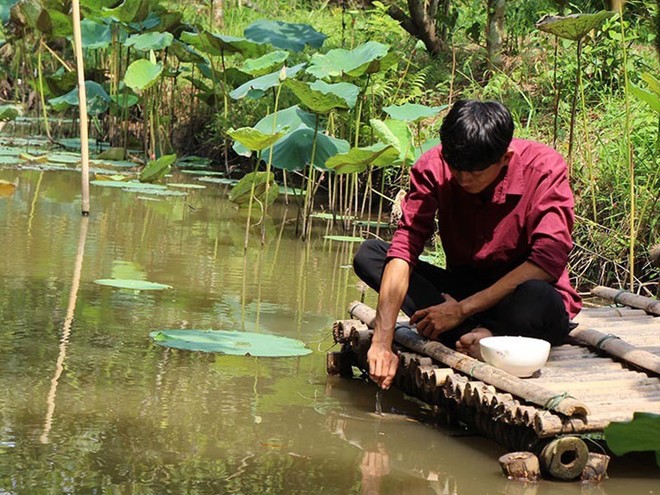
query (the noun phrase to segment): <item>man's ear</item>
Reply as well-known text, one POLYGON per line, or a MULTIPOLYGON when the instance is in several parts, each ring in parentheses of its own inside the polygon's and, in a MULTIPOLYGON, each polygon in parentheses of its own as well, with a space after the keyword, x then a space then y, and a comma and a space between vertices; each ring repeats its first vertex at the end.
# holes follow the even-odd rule
POLYGON ((509 163, 514 153, 512 150, 508 149, 502 157, 499 162, 502 166, 507 166, 509 163))

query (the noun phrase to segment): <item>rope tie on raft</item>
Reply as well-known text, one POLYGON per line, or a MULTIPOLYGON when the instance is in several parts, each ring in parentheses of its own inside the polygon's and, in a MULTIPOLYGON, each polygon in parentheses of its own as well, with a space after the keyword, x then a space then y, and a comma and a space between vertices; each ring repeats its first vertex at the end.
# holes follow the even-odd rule
POLYGON ((602 346, 609 340, 614 339, 619 339, 620 341, 620 337, 616 335, 609 333, 604 336, 597 342, 595 346, 598 350, 602 350, 602 346))
POLYGON ((563 392, 560 394, 558 394, 552 397, 547 400, 543 407, 549 410, 555 410, 564 399, 570 398, 574 399, 576 398, 572 396, 567 392, 563 392))

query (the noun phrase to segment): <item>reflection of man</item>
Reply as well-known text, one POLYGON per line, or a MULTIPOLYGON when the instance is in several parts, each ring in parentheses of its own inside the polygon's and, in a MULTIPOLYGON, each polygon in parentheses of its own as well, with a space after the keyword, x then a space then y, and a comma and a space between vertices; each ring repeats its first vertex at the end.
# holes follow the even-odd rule
POLYGON ((514 125, 509 111, 497 102, 458 101, 445 117, 440 131, 441 145, 423 154, 411 171, 411 188, 403 203, 403 214, 391 245, 376 239, 363 243, 354 260, 355 272, 379 294, 375 330, 368 356, 371 377, 383 388, 390 387, 399 361, 392 348, 395 321, 400 308, 409 316, 421 335, 444 343, 479 358, 478 340, 489 335, 520 335, 540 338, 559 344, 569 332, 569 321, 580 309, 580 298, 569 283, 566 265, 572 244, 573 198, 567 178, 565 162, 557 152, 539 143, 512 138, 514 125), (432 232, 437 215, 439 233, 446 256, 447 268, 442 269, 417 260, 432 232))
POLYGON ((383 444, 379 443, 376 450, 370 451, 365 451, 360 465, 360 469, 362 477, 361 490, 362 495, 379 495, 381 478, 390 473, 390 465, 389 456, 383 444))

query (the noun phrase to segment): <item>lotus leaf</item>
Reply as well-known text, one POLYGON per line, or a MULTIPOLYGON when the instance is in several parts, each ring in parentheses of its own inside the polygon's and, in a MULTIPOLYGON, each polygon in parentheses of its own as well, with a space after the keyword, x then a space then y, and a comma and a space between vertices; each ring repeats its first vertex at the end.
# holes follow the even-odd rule
POLYGON ((302 104, 316 114, 326 114, 335 109, 350 109, 349 104, 346 99, 332 92, 312 89, 308 83, 292 79, 288 79, 284 81, 284 85, 293 91, 302 104))
POLYGON ((156 184, 148 184, 137 182, 121 182, 102 180, 92 180, 90 184, 99 186, 108 187, 112 187, 124 189, 132 189, 136 188, 142 190, 150 189, 157 190, 165 190, 167 186, 156 184))
MULTIPOLYGON (((112 34, 110 25, 101 23, 88 19, 83 19, 81 22, 82 44, 83 48, 90 49, 98 49, 107 48, 112 43, 112 34)), ((126 34, 120 31, 119 31, 125 39, 126 34)))
POLYGON ((171 45, 174 38, 172 34, 168 32, 150 32, 131 36, 123 43, 127 46, 131 46, 140 51, 148 51, 152 50, 156 51, 165 49, 171 45))
POLYGON ((354 225, 359 226, 370 228, 387 228, 391 226, 388 222, 372 220, 368 220, 370 221, 356 221, 354 225))
POLYGON ((153 332, 149 334, 156 344, 177 349, 235 355, 262 357, 278 357, 301 356, 309 354, 313 351, 305 347, 304 343, 298 340, 269 334, 263 334, 247 332, 204 330, 162 330, 153 332))
POLYGON ((37 29, 52 38, 64 38, 72 35, 73 31, 72 21, 70 16, 54 9, 43 9, 40 14, 37 21, 37 29))
POLYGON ((314 166, 319 169, 326 169, 326 161, 339 153, 347 152, 351 146, 347 141, 329 136, 321 132, 317 132, 315 137, 313 128, 301 127, 285 136, 273 146, 272 163, 274 167, 291 171, 300 170, 311 163, 314 140, 316 141, 314 152, 314 166))
POLYGON ((229 194, 228 199, 233 202, 241 206, 248 206, 251 193, 263 204, 273 204, 279 193, 279 187, 274 181, 274 174, 260 171, 256 171, 247 174, 233 187, 229 194), (268 183, 268 195, 266 198, 266 189, 268 183))
POLYGON ((121 161, 125 159, 126 153, 126 149, 122 147, 111 147, 97 155, 97 160, 109 160, 114 161, 112 160, 121 161))
POLYGON ((17 188, 17 186, 15 183, 6 181, 4 180, 0 180, 0 198, 12 196, 15 192, 17 188))
POLYGON ((360 242, 360 243, 364 241, 365 240, 361 237, 350 236, 330 235, 325 235, 323 238, 327 240, 339 242, 356 242, 354 243, 360 242))
POLYGON ((20 25, 26 25, 33 29, 37 29, 37 25, 39 17, 44 8, 38 0, 24 0, 17 3, 17 4, 11 11, 11 18, 20 25))
POLYGON ((391 145, 385 145, 379 143, 365 148, 352 148, 348 152, 339 154, 328 159, 325 164, 327 168, 334 170, 338 174, 361 172, 366 171, 369 166, 381 167, 391 164, 398 158, 398 151, 391 145))
POLYGON ((255 59, 248 59, 244 61, 240 68, 241 71, 250 75, 253 77, 258 77, 280 69, 289 56, 289 52, 277 50, 264 55, 255 59))
POLYGON ((207 187, 205 186, 200 184, 180 183, 168 183, 167 185, 168 187, 172 187, 186 189, 204 189, 207 187))
POLYGON ((124 81, 127 86, 134 90, 145 90, 152 86, 158 81, 163 69, 162 62, 155 63, 149 60, 143 59, 139 59, 130 64, 126 71, 124 78, 124 81))
MULTIPOLYGON (((246 96, 259 98, 269 89, 278 86, 281 82, 281 71, 278 71, 253 79, 240 86, 230 93, 230 97, 234 99, 240 99, 246 96)), ((285 69, 286 77, 287 79, 297 74, 306 64, 298 64, 298 65, 285 69)))
POLYGON ((217 56, 222 55, 227 55, 235 53, 239 53, 246 57, 258 57, 264 54, 268 51, 268 46, 264 44, 254 42, 245 38, 223 35, 214 34, 207 31, 203 31, 199 33, 183 32, 180 37, 180 40, 191 45, 204 53, 217 56))
POLYGON ((226 185, 233 185, 237 184, 240 180, 221 177, 201 177, 196 180, 203 182, 221 184, 226 185))
POLYGON ((4 122, 13 120, 20 115, 22 115, 23 110, 21 106, 9 104, 4 105, 0 105, 0 122, 4 122))
POLYGON ((150 0, 124 0, 121 4, 114 8, 108 8, 104 7, 100 10, 104 17, 112 17, 123 23, 139 22, 145 19, 149 12, 149 6, 150 0))
POLYGON ((656 462, 660 468, 660 414, 635 412, 632 421, 626 422, 615 422, 611 423, 605 428, 604 433, 607 445, 613 453, 620 456, 630 452, 649 451, 655 452, 656 462))
POLYGON ((113 279, 98 279, 94 281, 96 284, 123 289, 138 290, 162 290, 172 288, 170 285, 163 284, 142 280, 120 279, 113 279))
POLYGON ((171 166, 176 160, 176 154, 172 154, 170 155, 164 155, 155 160, 149 162, 145 167, 140 174, 139 179, 141 183, 149 182, 153 182, 161 178, 171 171, 171 166))
POLYGON ((247 127, 236 129, 230 128, 227 133, 231 138, 240 143, 248 149, 254 151, 259 151, 271 146, 285 134, 287 128, 283 128, 283 131, 272 133, 264 133, 255 128, 247 127))
POLYGON ((656 112, 660 113, 660 81, 659 81, 649 73, 644 73, 642 76, 642 80, 648 84, 648 89, 644 89, 629 82, 628 87, 629 91, 642 101, 646 103, 656 112))
POLYGON ((12 156, 0 155, 0 166, 16 165, 20 163, 23 163, 23 160, 19 159, 18 157, 12 156))
MULTIPOLYGON (((85 81, 85 86, 87 105, 87 111, 90 116, 95 116, 105 112, 109 108, 110 97, 101 85, 93 81, 85 81)), ((79 106, 79 101, 78 86, 68 93, 62 96, 55 98, 49 100, 49 104, 57 111, 61 111, 70 106, 79 106)))
MULTIPOLYGON (((180 197, 188 195, 186 192, 173 190, 163 189, 157 189, 146 187, 133 187, 129 188, 122 188, 123 191, 128 192, 143 194, 148 194, 158 196, 171 196, 180 197)), ((143 184, 144 186, 148 184, 143 184)))
POLYGON ((369 41, 352 50, 340 49, 334 49, 324 54, 316 53, 312 56, 310 64, 306 72, 320 79, 332 78, 334 79, 346 76, 350 78, 355 78, 368 74, 384 71, 398 61, 398 54, 390 53, 388 45, 373 41, 369 41))
POLYGON ((372 118, 370 122, 376 137, 384 144, 394 146, 399 153, 399 159, 394 163, 399 164, 409 163, 414 160, 412 140, 412 134, 407 124, 400 120, 389 119, 382 121, 372 118))
POLYGON ((268 43, 277 48, 298 52, 303 50, 306 45, 319 49, 327 38, 326 35, 317 31, 312 27, 306 24, 291 23, 280 21, 262 20, 258 20, 249 25, 244 31, 244 35, 251 40, 264 43, 268 43))
POLYGON ((0 3, 0 20, 3 24, 8 22, 10 18, 11 8, 20 0, 5 0, 0 3))
POLYGON ((430 107, 418 104, 407 103, 401 106, 393 105, 382 108, 391 118, 398 120, 413 122, 426 118, 437 116, 437 114, 448 107, 445 105, 434 107, 430 107))
MULTIPOLYGON (((273 123, 275 122, 276 126, 274 132, 280 132, 285 128, 295 130, 301 127, 310 128, 314 129, 316 118, 312 113, 303 111, 297 105, 270 114, 260 120, 253 128, 265 133, 269 133, 273 132, 273 123)), ((239 143, 235 143, 232 147, 239 155, 246 156, 251 156, 251 150, 243 146, 239 143)))
POLYGON ((552 34, 561 38, 577 41, 582 38, 592 30, 598 27, 607 19, 615 15, 615 12, 607 11, 602 11, 592 14, 574 14, 566 16, 554 16, 546 15, 536 23, 536 27, 540 30, 552 34))
POLYGON ((45 77, 45 79, 48 89, 53 96, 60 96, 69 92, 76 87, 77 81, 77 75, 75 71, 68 71, 61 67, 51 75, 45 77))
POLYGON ((193 49, 184 43, 178 40, 174 39, 170 47, 170 51, 182 62, 187 63, 197 63, 204 62, 205 59, 193 49))
POLYGON ((333 84, 326 83, 325 81, 317 80, 310 84, 311 89, 327 94, 334 94, 344 99, 351 109, 355 107, 360 90, 357 86, 351 83, 342 82, 333 84))
POLYGON ((47 161, 52 163, 75 164, 79 163, 81 159, 81 155, 78 153, 67 153, 63 152, 61 153, 52 153, 47 156, 47 161))
MULTIPOLYGON (((224 172, 215 171, 200 169, 201 170, 193 169, 182 169, 178 172, 185 174, 195 175, 208 176, 214 175, 221 176, 225 176, 224 172)), ((185 164, 180 164, 180 166, 189 166, 189 164, 183 163, 185 164)))

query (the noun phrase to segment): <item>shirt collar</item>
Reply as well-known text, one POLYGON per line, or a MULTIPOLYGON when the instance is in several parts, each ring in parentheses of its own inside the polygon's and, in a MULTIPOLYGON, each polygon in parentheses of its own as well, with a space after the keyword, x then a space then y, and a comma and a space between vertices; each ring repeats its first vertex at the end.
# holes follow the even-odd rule
POLYGON ((506 174, 496 186, 493 192, 492 202, 498 204, 505 203, 507 195, 522 196, 524 189, 524 179, 520 156, 513 141, 509 149, 514 152, 508 164, 506 174))

